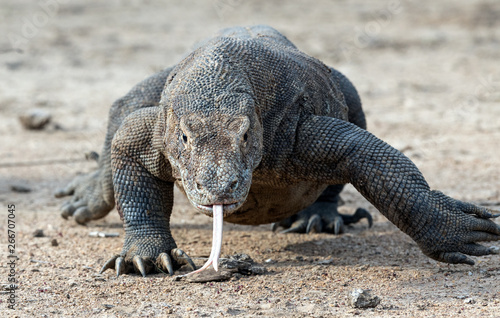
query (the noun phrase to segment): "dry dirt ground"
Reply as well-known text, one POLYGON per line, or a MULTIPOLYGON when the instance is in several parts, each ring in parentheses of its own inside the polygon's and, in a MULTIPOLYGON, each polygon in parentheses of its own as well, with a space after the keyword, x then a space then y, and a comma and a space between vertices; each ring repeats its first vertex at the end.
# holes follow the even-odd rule
MULTIPOLYGON (((363 100, 370 131, 404 152, 420 167, 431 186, 459 199, 480 202, 499 210, 500 74, 500 1, 414 1, 406 0, 360 1, 190 1, 78 0, 4 1, 0 7, 0 151, 0 247, 0 283, 9 283, 8 204, 15 204, 15 240, 17 288, 14 292, 3 286, 0 296, 0 317, 162 317, 170 315, 180 317, 256 316, 275 317, 395 317, 500 317, 500 256, 477 257, 475 266, 440 264, 424 256, 413 241, 385 219, 351 187, 344 194, 344 211, 351 213, 357 205, 370 209, 376 224, 368 230, 365 221, 352 227, 345 235, 283 235, 270 232, 270 226, 250 227, 225 224, 223 255, 245 252, 268 269, 265 275, 233 277, 230 281, 199 284, 177 281, 166 275, 125 275, 116 279, 111 271, 96 275, 106 259, 121 250, 123 233, 117 211, 84 227, 60 218, 58 208, 63 203, 51 194, 78 174, 94 170, 95 162, 82 160, 85 152, 100 149, 105 132, 107 111, 111 103, 153 72, 177 62, 194 43, 229 25, 270 24, 284 33, 302 50, 341 70, 355 83, 363 100), (17 116, 34 108, 52 113, 52 124, 42 132, 22 129, 17 116), (353 309, 349 304, 349 293, 356 288, 369 289, 382 300, 375 309, 353 309), (116 232, 119 238, 97 238, 88 236, 91 231, 116 232), (8 309, 10 295, 15 294, 15 310, 8 309), (34 230, 42 229, 46 237, 33 237, 34 230), (24 186, 32 191, 19 192, 24 186)), ((195 213, 183 198, 177 198, 172 220, 173 234, 179 245, 201 265, 211 246, 211 219, 195 213)))

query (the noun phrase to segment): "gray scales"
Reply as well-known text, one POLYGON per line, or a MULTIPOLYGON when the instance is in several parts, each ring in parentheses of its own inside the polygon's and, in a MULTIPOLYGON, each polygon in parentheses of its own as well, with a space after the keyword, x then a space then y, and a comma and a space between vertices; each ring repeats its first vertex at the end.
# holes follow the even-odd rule
POLYGON ((62 207, 62 217, 72 216, 80 224, 104 217, 115 205, 124 222, 125 240, 122 251, 107 262, 101 271, 112 268, 119 274, 135 271, 144 275, 159 269, 171 273, 185 263, 195 269, 193 262, 174 242, 169 225, 173 202, 173 189, 176 184, 197 210, 214 218, 214 241, 210 261, 216 267, 221 244, 222 220, 240 224, 258 224, 273 223, 295 232, 322 231, 341 234, 345 224, 371 217, 367 211, 359 208, 354 215, 342 215, 336 210, 343 184, 350 183, 385 216, 418 244, 424 254, 440 262, 475 264, 467 255, 478 256, 497 253, 496 249, 485 247, 476 242, 500 240, 500 227, 490 219, 497 217, 492 210, 454 199, 430 188, 418 168, 403 154, 367 131, 360 100, 355 88, 345 76, 320 61, 301 52, 279 32, 267 26, 229 28, 201 43, 179 63, 152 76, 137 85, 126 95, 115 102, 110 111, 107 134, 96 171, 76 178, 65 188, 58 191, 55 196, 73 195, 62 207))

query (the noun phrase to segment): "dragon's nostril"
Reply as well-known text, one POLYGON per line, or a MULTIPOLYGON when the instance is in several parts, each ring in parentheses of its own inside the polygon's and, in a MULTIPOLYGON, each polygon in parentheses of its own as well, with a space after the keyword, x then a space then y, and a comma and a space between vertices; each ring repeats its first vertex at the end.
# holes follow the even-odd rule
POLYGON ((236 190, 239 184, 240 183, 236 180, 234 180, 230 185, 230 191, 232 191, 236 190))
POLYGON ((195 188, 197 191, 201 191, 203 187, 199 182, 195 182, 195 188))

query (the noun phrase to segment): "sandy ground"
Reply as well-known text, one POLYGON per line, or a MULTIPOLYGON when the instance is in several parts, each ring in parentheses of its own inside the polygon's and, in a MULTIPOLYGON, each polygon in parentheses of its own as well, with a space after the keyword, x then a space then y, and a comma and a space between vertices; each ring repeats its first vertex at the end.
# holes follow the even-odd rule
MULTIPOLYGON (((14 271, 17 282, 15 311, 7 309, 10 290, 4 286, 0 293, 1 317, 162 317, 171 315, 179 317, 251 316, 280 317, 375 317, 500 317, 500 255, 476 258, 476 266, 447 266, 424 257, 414 242, 392 225, 351 187, 344 194, 344 211, 351 213, 358 205, 370 209, 376 222, 370 230, 363 221, 341 235, 283 235, 272 233, 269 226, 252 227, 225 225, 223 255, 245 252, 268 269, 266 275, 233 277, 230 281, 199 284, 180 282, 161 274, 148 276, 126 275, 116 279, 111 271, 96 275, 105 260, 122 249, 123 231, 117 213, 83 227, 61 218, 58 210, 63 201, 53 198, 54 190, 70 181, 77 174, 92 171, 96 163, 82 160, 84 152, 101 149, 109 105, 146 76, 178 61, 193 44, 226 26, 268 23, 283 32, 302 50, 341 70, 356 84, 363 101, 371 131, 408 155, 421 169, 431 186, 457 198, 500 208, 499 150, 500 130, 500 1, 449 1, 248 1, 229 0, 207 1, 68 1, 64 0, 4 1, 0 7, 0 150, 0 233, 0 283, 9 283, 8 205, 15 203, 15 251, 19 257, 14 271), (51 113, 53 124, 41 132, 22 129, 17 116, 35 108, 51 113), (355 309, 349 305, 349 293, 356 288, 369 289, 382 300, 376 309, 355 309), (88 237, 91 231, 116 232, 121 237, 109 238, 88 237), (30 188, 27 194, 12 190, 13 186, 30 188), (46 237, 33 237, 34 230, 42 229, 46 237)), ((183 197, 177 197, 172 220, 173 233, 178 244, 201 265, 211 247, 211 219, 195 213, 183 197)))

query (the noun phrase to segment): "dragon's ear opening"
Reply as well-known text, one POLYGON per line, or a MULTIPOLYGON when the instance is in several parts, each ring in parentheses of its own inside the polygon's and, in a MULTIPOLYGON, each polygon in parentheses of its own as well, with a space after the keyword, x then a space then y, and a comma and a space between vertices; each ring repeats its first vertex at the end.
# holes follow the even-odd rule
POLYGON ((248 117, 246 116, 238 116, 228 122, 227 129, 231 132, 232 132, 239 134, 237 135, 246 133, 250 125, 250 121, 248 117))

